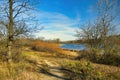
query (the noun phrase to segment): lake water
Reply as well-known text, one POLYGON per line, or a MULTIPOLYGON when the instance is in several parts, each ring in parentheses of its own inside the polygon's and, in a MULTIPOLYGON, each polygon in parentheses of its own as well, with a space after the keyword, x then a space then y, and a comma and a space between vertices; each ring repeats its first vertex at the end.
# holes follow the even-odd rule
POLYGON ((84 50, 85 49, 85 45, 81 44, 62 44, 61 48, 65 49, 76 50, 84 50))

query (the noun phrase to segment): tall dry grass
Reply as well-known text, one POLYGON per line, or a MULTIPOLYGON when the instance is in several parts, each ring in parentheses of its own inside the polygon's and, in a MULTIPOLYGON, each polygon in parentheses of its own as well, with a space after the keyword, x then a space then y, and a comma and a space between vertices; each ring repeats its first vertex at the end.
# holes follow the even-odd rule
POLYGON ((34 72, 34 66, 31 66, 31 64, 25 62, 13 63, 9 63, 11 64, 1 62, 0 69, 0 80, 40 80, 40 77, 39 72, 38 74, 35 70, 34 72))
POLYGON ((59 44, 46 42, 42 41, 34 41, 33 43, 32 41, 31 48, 34 50, 44 52, 57 53, 63 53, 63 49, 61 49, 59 44))

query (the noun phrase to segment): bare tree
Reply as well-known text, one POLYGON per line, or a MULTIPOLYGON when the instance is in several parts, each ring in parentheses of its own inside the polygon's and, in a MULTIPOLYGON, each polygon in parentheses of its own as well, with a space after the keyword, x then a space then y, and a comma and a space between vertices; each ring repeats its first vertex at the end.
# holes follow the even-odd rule
POLYGON ((1 13, 0 18, 1 19, 0 22, 0 27, 4 29, 0 30, 0 34, 5 35, 7 37, 8 53, 8 60, 11 61, 12 59, 12 48, 14 40, 15 37, 21 35, 21 34, 25 34, 31 31, 33 31, 29 25, 29 28, 26 21, 29 20, 33 19, 32 18, 32 17, 28 15, 29 11, 34 9, 33 8, 30 4, 30 0, 2 0, 4 1, 0 1, 0 2, 2 5, 0 6, 1 10, 0 8, 1 13))
POLYGON ((110 37, 108 37, 116 34, 115 31, 114 31, 117 26, 119 26, 119 22, 117 21, 118 19, 119 14, 117 14, 117 13, 119 9, 117 2, 117 0, 98 0, 98 2, 95 8, 93 9, 96 9, 97 18, 94 21, 87 23, 82 27, 84 28, 79 28, 81 29, 77 31, 77 35, 78 35, 83 38, 84 38, 90 42, 89 46, 90 45, 92 45, 91 47, 105 48, 109 46, 114 47, 110 45, 113 43, 111 42, 113 41, 109 41, 110 37), (82 30, 82 34, 81 32, 82 30), (109 42, 109 45, 108 44, 109 42))

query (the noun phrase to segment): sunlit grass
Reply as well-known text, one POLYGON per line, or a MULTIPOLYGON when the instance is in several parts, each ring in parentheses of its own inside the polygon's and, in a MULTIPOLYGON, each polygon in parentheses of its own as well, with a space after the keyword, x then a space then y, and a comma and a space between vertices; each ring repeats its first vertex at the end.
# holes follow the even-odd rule
POLYGON ((36 41, 32 42, 31 46, 33 50, 35 50, 45 52, 58 53, 62 53, 63 51, 60 47, 60 45, 55 43, 50 43, 42 41, 36 41))
MULTIPOLYGON (((75 57, 72 52, 68 51, 65 51, 61 49, 59 44, 51 43, 40 41, 36 41, 31 43, 33 44, 26 47, 27 46, 24 46, 19 56, 18 54, 14 60, 16 60, 14 63, 14 61, 10 64, 6 63, 8 62, 2 62, 4 61, 0 60, 0 80, 40 80, 41 79, 41 75, 40 71, 49 71, 49 67, 47 66, 45 62, 46 60, 56 64, 56 63, 60 65, 63 68, 68 70, 71 71, 69 75, 66 76, 70 76, 71 80, 79 80, 85 78, 83 79, 89 80, 94 78, 94 80, 119 80, 120 78, 120 69, 119 67, 104 65, 100 64, 96 64, 89 61, 90 60, 85 58, 85 57, 79 60, 75 60, 74 58, 68 58, 69 56, 70 55, 75 57), (37 50, 34 50, 30 48, 34 46, 37 47, 37 50), (63 53, 64 55, 64 57, 60 57, 62 56, 63 53), (17 61, 18 57, 20 59, 17 61)), ((16 53, 17 52, 16 50, 18 49, 15 49, 16 53)), ((81 54, 84 52, 80 52, 81 54)), ((91 56, 93 56, 92 54, 91 56)))
POLYGON ((120 79, 119 75, 120 77, 120 68, 118 67, 110 66, 106 65, 96 64, 84 59, 83 59, 79 61, 73 60, 68 60, 64 61, 64 64, 61 63, 61 64, 63 67, 64 68, 72 72, 70 73, 72 74, 68 75, 73 80, 84 80, 82 79, 87 80, 118 80, 120 79))
POLYGON ((29 63, 25 62, 13 63, 8 63, 10 64, 1 62, 0 71, 0 80, 34 80, 32 79, 37 80, 38 80, 39 77, 40 79, 40 75, 36 73, 38 72, 35 72, 35 67, 29 63))

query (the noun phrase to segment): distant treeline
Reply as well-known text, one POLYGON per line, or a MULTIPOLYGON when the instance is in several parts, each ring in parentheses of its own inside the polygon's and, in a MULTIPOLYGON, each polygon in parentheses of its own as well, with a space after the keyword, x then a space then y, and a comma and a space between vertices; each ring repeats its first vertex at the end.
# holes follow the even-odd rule
MULTIPOLYGON (((68 44, 66 43, 71 44, 72 43, 77 44, 81 44, 92 43, 90 42, 95 43, 100 42, 102 40, 99 38, 95 39, 84 39, 74 40, 61 42, 59 43, 64 43, 68 44)), ((120 35, 113 35, 106 38, 109 38, 107 39, 112 38, 117 38, 118 40, 116 43, 120 44, 119 40, 120 42, 120 35)))

